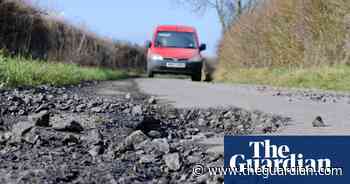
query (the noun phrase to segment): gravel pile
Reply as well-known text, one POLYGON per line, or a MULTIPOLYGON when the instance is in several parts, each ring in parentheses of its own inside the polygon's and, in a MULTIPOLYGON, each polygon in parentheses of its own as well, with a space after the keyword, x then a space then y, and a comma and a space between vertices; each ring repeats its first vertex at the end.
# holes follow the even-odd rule
POLYGON ((157 104, 157 99, 140 94, 136 96, 132 95, 108 97, 96 95, 88 92, 93 88, 89 83, 83 86, 60 88, 46 86, 30 89, 24 89, 4 90, 0 92, 0 183, 137 183, 223 183, 223 177, 210 177, 206 175, 198 178, 192 175, 192 168, 199 163, 208 166, 221 166, 223 162, 223 154, 208 152, 206 146, 197 143, 208 138, 227 135, 243 135, 255 133, 259 134, 275 132, 289 120, 289 119, 259 112, 252 112, 237 108, 215 109, 175 109, 171 107, 157 104))

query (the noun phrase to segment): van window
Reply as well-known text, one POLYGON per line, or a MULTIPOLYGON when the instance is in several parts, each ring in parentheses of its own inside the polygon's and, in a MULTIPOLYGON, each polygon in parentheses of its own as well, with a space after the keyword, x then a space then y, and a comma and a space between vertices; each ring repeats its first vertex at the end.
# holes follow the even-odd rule
POLYGON ((163 32, 158 32, 155 43, 156 48, 157 47, 162 47, 179 48, 183 48, 196 49, 197 47, 195 39, 195 34, 191 32, 179 32, 161 31, 163 32))

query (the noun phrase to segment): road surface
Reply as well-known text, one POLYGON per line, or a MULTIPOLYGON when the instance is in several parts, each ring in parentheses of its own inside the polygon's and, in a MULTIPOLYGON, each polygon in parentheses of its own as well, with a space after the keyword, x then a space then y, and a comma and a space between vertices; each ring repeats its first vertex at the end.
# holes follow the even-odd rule
MULTIPOLYGON (((233 106, 243 108, 249 110, 259 110, 268 113, 276 114, 291 118, 290 125, 281 129, 276 135, 350 135, 350 105, 348 102, 330 103, 325 103, 317 101, 307 100, 291 100, 284 96, 275 96, 270 90, 262 91, 253 86, 225 84, 219 84, 192 82, 188 80, 178 79, 157 78, 151 79, 139 78, 120 82, 116 81, 114 85, 135 85, 144 93, 156 96, 163 103, 171 104, 176 107, 181 108, 189 108, 196 107, 201 108, 218 107, 233 106), (312 126, 312 122, 317 116, 321 116, 328 126, 323 128, 316 128, 312 126)), ((217 139, 205 140, 204 143, 220 147, 215 147, 214 150, 223 150, 223 138, 215 138, 217 139)))

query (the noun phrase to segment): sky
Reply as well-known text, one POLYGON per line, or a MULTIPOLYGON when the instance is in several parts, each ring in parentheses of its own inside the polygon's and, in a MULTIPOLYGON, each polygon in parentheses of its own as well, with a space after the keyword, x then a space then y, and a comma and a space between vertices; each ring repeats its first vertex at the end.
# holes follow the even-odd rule
POLYGON ((195 14, 189 9, 175 3, 171 0, 108 0, 98 1, 76 0, 37 0, 37 4, 46 8, 55 10, 61 14, 66 19, 75 24, 82 24, 100 35, 110 37, 117 40, 121 40, 144 45, 146 40, 150 40, 154 29, 157 25, 168 24, 176 24, 194 26, 198 31, 201 43, 207 44, 208 50, 204 52, 204 55, 211 56, 215 56, 216 50, 221 34, 221 27, 216 14, 214 10, 208 10, 205 14, 201 15, 195 14))

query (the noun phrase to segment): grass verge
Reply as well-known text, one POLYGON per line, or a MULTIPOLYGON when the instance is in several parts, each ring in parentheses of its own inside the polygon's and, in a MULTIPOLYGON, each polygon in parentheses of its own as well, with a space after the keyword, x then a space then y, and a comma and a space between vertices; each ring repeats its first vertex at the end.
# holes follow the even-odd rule
POLYGON ((256 84, 269 85, 279 87, 304 88, 312 88, 325 90, 340 91, 350 91, 350 66, 346 65, 337 65, 333 66, 324 66, 307 68, 291 69, 284 68, 274 69, 262 68, 244 69, 240 69, 232 70, 228 73, 222 74, 224 73, 218 74, 221 76, 216 76, 217 81, 226 82, 238 83, 243 84, 256 84))
POLYGON ((77 65, 73 64, 53 63, 42 61, 27 59, 20 57, 11 58, 3 56, 0 52, 0 85, 7 87, 30 86, 44 85, 43 84, 58 86, 63 85, 77 84, 83 81, 88 81, 95 80, 99 81, 104 80, 113 80, 125 78, 128 76, 126 72, 118 70, 105 69, 99 68, 93 68, 81 67, 77 65))

